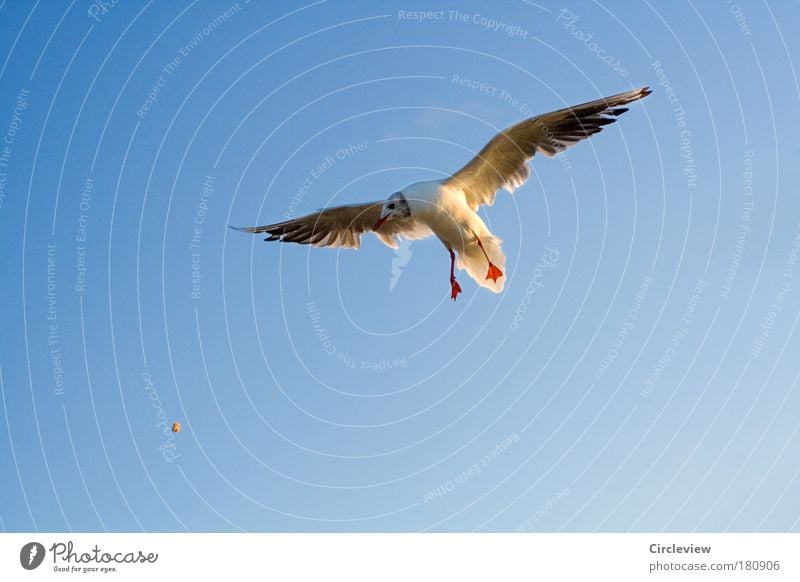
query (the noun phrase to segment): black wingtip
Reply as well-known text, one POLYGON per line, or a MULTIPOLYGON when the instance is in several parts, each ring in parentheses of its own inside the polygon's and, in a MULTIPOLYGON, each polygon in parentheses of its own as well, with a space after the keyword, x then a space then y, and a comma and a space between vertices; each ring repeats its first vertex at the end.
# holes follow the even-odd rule
POLYGON ((236 231, 241 232, 246 232, 245 228, 241 227, 237 227, 230 225, 228 225, 229 228, 236 231))

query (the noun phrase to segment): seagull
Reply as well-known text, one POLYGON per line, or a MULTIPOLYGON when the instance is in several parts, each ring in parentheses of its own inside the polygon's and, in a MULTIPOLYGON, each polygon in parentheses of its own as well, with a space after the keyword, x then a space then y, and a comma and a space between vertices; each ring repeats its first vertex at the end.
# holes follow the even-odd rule
POLYGON ((450 296, 454 301, 462 290, 455 276, 456 256, 458 268, 466 271, 479 285, 497 293, 503 291, 505 256, 501 248, 502 239, 492 234, 477 212, 481 205, 493 205, 498 190, 503 189, 511 193, 525 183, 530 174, 529 161, 538 152, 550 158, 570 146, 599 132, 628 109, 623 106, 651 94, 649 86, 637 89, 526 119, 498 133, 466 165, 446 179, 414 183, 380 201, 329 207, 308 215, 269 225, 233 229, 249 233, 269 235, 263 240, 314 245, 318 247, 359 248, 362 234, 371 231, 387 246, 398 249, 397 236, 413 240, 435 235, 445 246, 450 256, 450 296))

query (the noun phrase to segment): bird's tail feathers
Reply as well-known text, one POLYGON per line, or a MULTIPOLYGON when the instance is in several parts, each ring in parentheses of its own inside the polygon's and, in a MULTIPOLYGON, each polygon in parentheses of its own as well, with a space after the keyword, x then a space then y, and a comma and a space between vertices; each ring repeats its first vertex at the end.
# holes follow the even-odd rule
POLYGON ((471 277, 480 285, 487 288, 496 293, 502 292, 506 281, 505 268, 506 258, 501 248, 502 239, 490 234, 481 237, 481 242, 493 265, 503 273, 498 277, 496 272, 492 273, 497 276, 496 281, 489 277, 489 264, 483 252, 477 243, 469 243, 463 252, 459 253, 457 266, 461 269, 466 270, 471 277))

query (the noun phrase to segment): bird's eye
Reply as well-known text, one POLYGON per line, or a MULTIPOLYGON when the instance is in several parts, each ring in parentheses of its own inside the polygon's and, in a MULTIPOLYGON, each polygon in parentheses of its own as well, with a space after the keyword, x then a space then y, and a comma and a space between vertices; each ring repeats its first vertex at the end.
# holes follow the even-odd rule
POLYGON ((393 209, 395 208, 395 204, 393 203, 392 203, 388 205, 388 209, 393 209))

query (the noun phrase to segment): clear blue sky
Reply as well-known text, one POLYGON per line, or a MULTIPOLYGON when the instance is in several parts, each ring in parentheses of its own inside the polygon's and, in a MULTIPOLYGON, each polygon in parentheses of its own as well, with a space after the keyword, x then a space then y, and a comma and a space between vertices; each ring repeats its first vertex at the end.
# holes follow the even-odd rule
POLYGON ((6 530, 211 531, 795 531, 800 529, 799 420, 800 217, 798 39, 792 26, 800 17, 798 3, 586 2, 546 6, 530 2, 241 2, 0 3, 0 225, 3 315, 0 330, 0 527, 6 530), (226 227, 271 222, 333 204, 381 199, 409 184, 454 172, 498 130, 522 118, 645 85, 654 92, 600 134, 553 159, 535 158, 532 177, 514 196, 503 193, 481 216, 504 241, 508 279, 504 294, 494 295, 461 274, 462 296, 449 301, 448 254, 435 238, 388 250, 370 235, 359 252, 270 244, 226 227))

